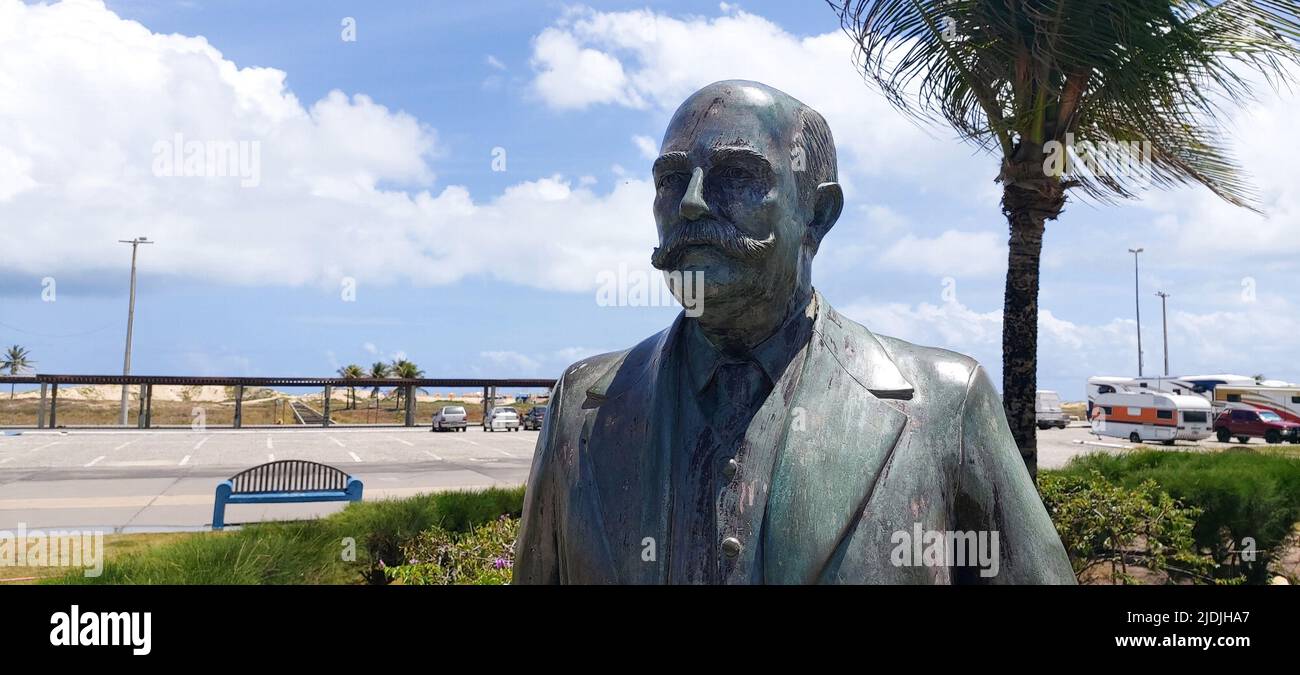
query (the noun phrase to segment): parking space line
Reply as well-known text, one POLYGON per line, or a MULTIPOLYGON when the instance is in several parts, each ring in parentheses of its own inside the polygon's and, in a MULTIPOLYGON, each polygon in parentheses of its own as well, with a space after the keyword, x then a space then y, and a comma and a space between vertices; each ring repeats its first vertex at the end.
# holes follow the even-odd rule
POLYGON ((331 436, 326 438, 328 438, 328 439, 340 447, 345 447, 345 444, 336 438, 335 438, 331 436))
POLYGON ((387 437, 391 440, 400 443, 413 448, 414 444, 408 441, 399 438, 387 437))
POLYGON ((191 455, 186 454, 180 461, 178 465, 179 466, 184 466, 188 463, 191 458, 191 455))
POLYGON ((123 443, 115 447, 113 451, 118 451, 134 443, 140 439, 134 439, 123 443))
POLYGON ((269 461, 275 461, 275 457, 274 453, 269 453, 268 455, 269 461))
POLYGON ((92 460, 83 466, 85 467, 89 467, 93 466, 105 458, 105 456, 101 455, 92 460))
POLYGON ((197 450, 203 446, 212 436, 206 436, 199 440, 192 450, 197 450))
POLYGON ((508 452, 494 448, 491 448, 493 451, 508 457, 514 458, 517 456, 508 452))
POLYGON ((443 461, 442 457, 428 450, 422 451, 427 454, 436 460, 443 461))
POLYGON ((363 460, 354 452, 349 451, 348 453, 352 458, 354 461, 359 463, 363 460))
POLYGON ((273 443, 272 439, 269 435, 266 440, 266 445, 267 449, 273 449, 273 443))

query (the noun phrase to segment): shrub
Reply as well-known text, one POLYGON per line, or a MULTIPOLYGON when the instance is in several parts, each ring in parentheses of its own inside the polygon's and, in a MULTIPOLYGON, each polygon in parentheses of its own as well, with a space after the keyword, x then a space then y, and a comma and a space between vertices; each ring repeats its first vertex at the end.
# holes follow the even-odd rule
POLYGON ((451 491, 406 498, 353 503, 327 520, 344 536, 351 536, 362 542, 366 558, 366 568, 360 573, 368 583, 387 584, 391 579, 384 569, 403 564, 406 559, 401 548, 422 532, 435 528, 451 532, 466 532, 478 525, 490 522, 503 515, 518 517, 522 513, 523 487, 505 489, 497 488, 469 491, 451 491))
POLYGON ((1221 579, 1244 577, 1248 583, 1265 583, 1271 575, 1269 568, 1293 537, 1293 528, 1300 519, 1300 460, 1278 455, 1243 451, 1228 451, 1216 453, 1144 450, 1120 455, 1092 454, 1075 458, 1062 473, 1077 476, 1095 471, 1110 481, 1130 488, 1151 480, 1176 500, 1199 510, 1192 531, 1197 549, 1207 553, 1218 563, 1213 575, 1221 579))
POLYGON ((1167 572, 1171 580, 1176 577, 1207 581, 1213 560, 1196 552, 1192 532, 1194 519, 1200 514, 1197 508, 1184 508, 1166 493, 1159 490, 1155 482, 1148 479, 1133 488, 1124 487, 1108 480, 1096 470, 1084 474, 1044 473, 1040 478, 1040 493, 1069 555, 1076 575, 1082 577, 1095 566, 1108 566, 1110 581, 1121 583, 1137 583, 1129 571, 1129 565, 1137 565, 1155 572, 1167 572))
POLYGON ((436 528, 422 533, 403 547, 406 564, 384 570, 390 578, 412 585, 435 585, 460 584, 498 585, 511 583, 514 558, 514 543, 517 538, 520 520, 503 514, 497 519, 459 533, 436 528))

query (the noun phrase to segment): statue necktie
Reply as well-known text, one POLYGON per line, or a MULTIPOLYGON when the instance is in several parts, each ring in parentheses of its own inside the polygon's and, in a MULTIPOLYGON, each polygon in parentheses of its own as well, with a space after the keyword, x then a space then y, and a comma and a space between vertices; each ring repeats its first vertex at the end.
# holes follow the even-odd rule
POLYGON ((770 390, 771 384, 763 370, 754 362, 727 362, 718 366, 706 402, 709 416, 723 443, 730 446, 743 434, 750 420, 770 390))

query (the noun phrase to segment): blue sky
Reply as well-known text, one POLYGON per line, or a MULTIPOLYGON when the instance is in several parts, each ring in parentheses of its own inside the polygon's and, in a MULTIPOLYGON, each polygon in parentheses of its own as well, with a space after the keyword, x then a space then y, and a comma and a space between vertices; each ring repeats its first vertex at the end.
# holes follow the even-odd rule
MULTIPOLYGON (((133 365, 134 374, 323 375, 343 365, 407 356, 433 377, 553 376, 581 356, 629 346, 672 321, 676 307, 604 307, 595 300, 600 273, 646 271, 654 240, 648 167, 671 110, 695 88, 722 78, 756 79, 786 90, 825 113, 836 137, 848 205, 813 267, 815 284, 835 307, 877 332, 972 354, 998 377, 1005 240, 993 159, 953 140, 946 128, 919 128, 890 109, 853 71, 850 46, 830 9, 819 2, 496 2, 83 2, 37 5, 0 0, 0 81, 13 83, 0 111, 0 343, 26 345, 45 373, 120 373, 130 249, 115 240, 144 234, 159 242, 141 250, 133 365), (260 153, 259 185, 241 188, 239 178, 157 175, 156 146, 179 135, 197 141, 257 141, 260 153), (342 39, 346 17, 355 19, 356 41, 342 39), (494 170, 494 152, 504 150, 505 170, 494 170)), ((1171 369, 1176 373, 1234 372, 1300 381, 1296 292, 1300 198, 1292 164, 1300 148, 1289 123, 1294 96, 1261 89, 1260 99, 1230 120, 1227 141, 1247 163, 1261 190, 1264 217, 1229 207, 1196 187, 1155 193, 1118 207, 1073 201, 1059 222, 1049 224, 1043 266, 1040 385, 1077 400, 1089 374, 1135 374, 1132 247, 1144 245, 1140 280, 1147 373, 1157 373, 1161 359, 1158 289, 1170 292, 1171 369)))

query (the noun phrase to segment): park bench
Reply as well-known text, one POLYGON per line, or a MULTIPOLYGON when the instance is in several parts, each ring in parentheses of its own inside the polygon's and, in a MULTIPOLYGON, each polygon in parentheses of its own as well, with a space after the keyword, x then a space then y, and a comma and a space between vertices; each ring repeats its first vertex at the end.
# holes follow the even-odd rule
POLYGON ((322 502, 331 501, 361 501, 363 486, 361 481, 334 467, 306 460, 279 460, 260 465, 246 470, 219 484, 216 489, 212 526, 214 530, 223 529, 226 504, 322 502))

